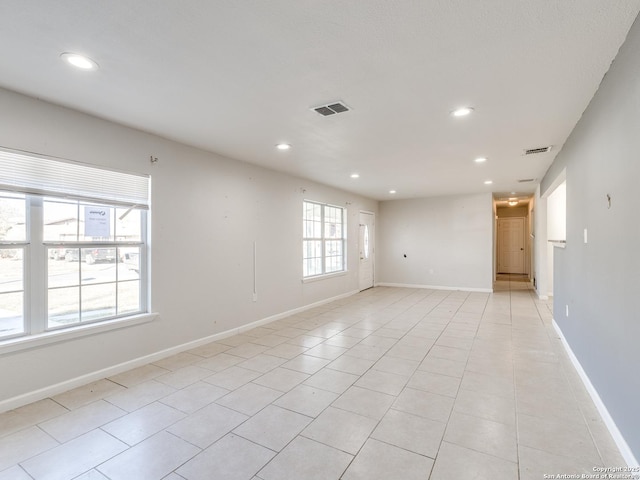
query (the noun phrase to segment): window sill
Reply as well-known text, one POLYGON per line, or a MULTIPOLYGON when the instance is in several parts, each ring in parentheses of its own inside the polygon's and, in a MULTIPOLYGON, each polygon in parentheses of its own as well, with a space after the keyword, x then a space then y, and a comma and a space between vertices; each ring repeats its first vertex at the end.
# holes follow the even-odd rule
POLYGON ((70 340, 137 325, 152 322, 158 317, 158 313, 145 313, 98 323, 84 325, 57 330, 49 331, 34 335, 26 335, 22 337, 12 338, 4 341, 0 341, 0 355, 6 354, 70 340))
POLYGON ((323 280, 341 276, 347 275, 348 272, 346 270, 344 271, 336 272, 327 274, 319 275, 314 276, 305 278, 302 279, 302 283, 310 283, 323 280))

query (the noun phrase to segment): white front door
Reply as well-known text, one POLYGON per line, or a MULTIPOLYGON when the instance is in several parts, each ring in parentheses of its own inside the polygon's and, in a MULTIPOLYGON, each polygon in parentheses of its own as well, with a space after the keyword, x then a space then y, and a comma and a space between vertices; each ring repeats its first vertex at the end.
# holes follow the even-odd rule
POLYGON ((360 257, 359 264, 359 290, 361 291, 370 288, 374 286, 374 224, 374 214, 365 212, 360 212, 359 219, 359 253, 360 257))
POLYGON ((524 218, 498 218, 498 247, 499 251, 498 258, 498 273, 525 274, 525 263, 524 218))

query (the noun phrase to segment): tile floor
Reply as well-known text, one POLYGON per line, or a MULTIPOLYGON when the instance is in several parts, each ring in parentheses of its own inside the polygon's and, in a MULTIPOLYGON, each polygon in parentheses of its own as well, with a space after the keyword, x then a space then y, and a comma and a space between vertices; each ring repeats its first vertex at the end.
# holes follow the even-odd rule
POLYGON ((522 277, 501 275, 493 294, 391 288, 376 288, 174 356, 0 415, 0 480, 44 479, 209 480, 336 480, 441 479, 469 478, 499 480, 542 479, 544 474, 592 473, 592 467, 625 465, 551 326, 550 304, 538 301, 522 277))

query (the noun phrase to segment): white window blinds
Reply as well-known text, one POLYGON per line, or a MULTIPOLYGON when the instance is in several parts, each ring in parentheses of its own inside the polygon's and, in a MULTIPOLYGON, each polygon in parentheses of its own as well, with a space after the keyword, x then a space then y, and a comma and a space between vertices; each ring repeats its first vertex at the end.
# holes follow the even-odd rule
POLYGON ((29 153, 0 149, 0 189, 24 193, 56 196, 125 205, 135 205, 141 208, 149 208, 150 179, 148 175, 126 173, 63 160, 53 159, 29 153))

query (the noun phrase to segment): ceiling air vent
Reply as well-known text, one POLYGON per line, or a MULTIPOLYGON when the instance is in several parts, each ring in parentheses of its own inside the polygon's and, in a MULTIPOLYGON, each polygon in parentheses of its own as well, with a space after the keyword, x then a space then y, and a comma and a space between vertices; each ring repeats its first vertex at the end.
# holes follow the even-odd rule
POLYGON ((346 112, 350 110, 344 103, 340 102, 337 102, 329 104, 311 108, 318 113, 324 116, 335 115, 333 114, 339 113, 346 112))
POLYGON ((546 147, 541 147, 537 148, 527 149, 524 151, 524 155, 530 155, 550 152, 552 148, 552 146, 548 146, 546 147))
POLYGON ((536 180, 531 178, 529 179, 518 179, 517 182, 520 183, 528 183, 533 182, 536 180))

